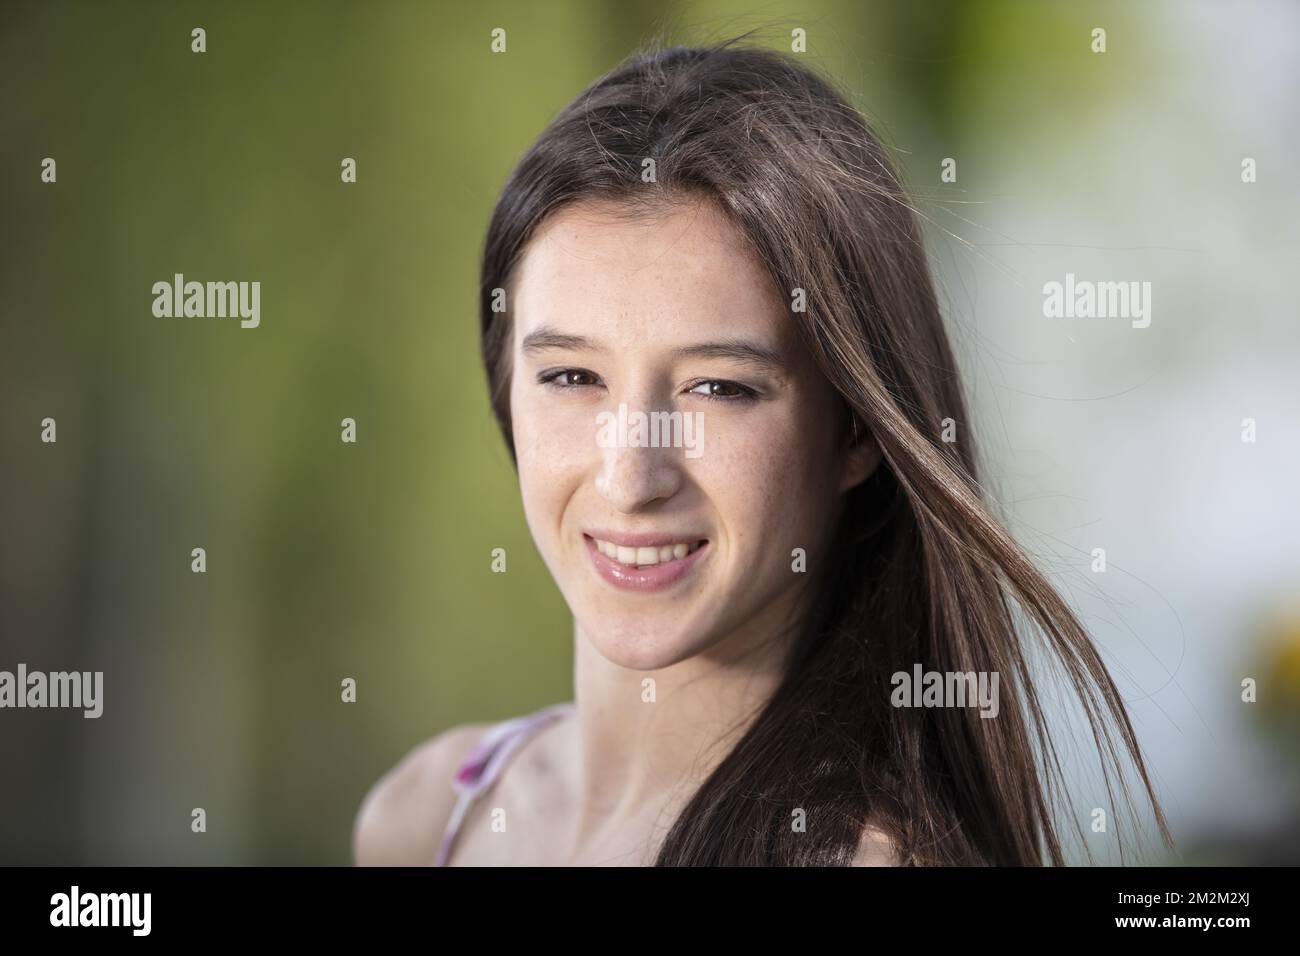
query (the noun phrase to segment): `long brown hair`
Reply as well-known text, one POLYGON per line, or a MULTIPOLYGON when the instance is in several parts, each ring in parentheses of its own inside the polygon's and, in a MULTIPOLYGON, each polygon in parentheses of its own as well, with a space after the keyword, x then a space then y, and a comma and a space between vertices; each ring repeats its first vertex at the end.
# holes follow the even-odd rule
POLYGON ((886 152, 859 113, 830 84, 786 55, 730 41, 706 48, 675 48, 639 53, 586 89, 541 134, 506 182, 487 231, 481 274, 481 343, 494 411, 513 456, 509 400, 511 312, 494 310, 528 241, 548 215, 576 200, 606 198, 639 205, 704 193, 717 201, 748 240, 780 291, 805 290, 807 311, 790 310, 808 349, 849 410, 852 426, 879 444, 882 465, 848 494, 833 545, 815 580, 815 601, 795 641, 782 685, 675 820, 659 852, 658 865, 836 865, 852 861, 867 823, 889 834, 903 863, 919 864, 1060 864, 1065 861, 1054 807, 1063 775, 1028 658, 1042 650, 1059 663, 1081 705, 1102 760, 1107 800, 1113 804, 1110 767, 1123 776, 1111 722, 1140 776, 1165 844, 1173 845, 1120 695, 1080 621, 993 515, 979 485, 970 425, 913 209, 886 152), (919 664, 927 671, 999 674, 1000 713, 986 720, 972 707, 905 708, 891 705, 891 675, 919 664), (646 158, 655 159, 655 182, 641 178, 646 158), (797 809, 806 813, 806 832, 790 825, 797 809), (943 441, 944 419, 958 440, 943 441))

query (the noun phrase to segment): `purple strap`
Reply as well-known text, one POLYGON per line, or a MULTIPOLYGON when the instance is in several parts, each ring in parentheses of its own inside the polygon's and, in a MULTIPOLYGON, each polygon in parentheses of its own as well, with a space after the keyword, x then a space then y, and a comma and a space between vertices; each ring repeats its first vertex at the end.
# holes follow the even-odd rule
POLYGON ((467 812, 480 794, 490 788, 513 753, 537 730, 573 710, 575 706, 574 702, 566 702, 523 716, 500 722, 489 730, 472 749, 460 766, 451 784, 458 793, 457 801, 444 833, 439 851, 433 866, 445 866, 467 812))

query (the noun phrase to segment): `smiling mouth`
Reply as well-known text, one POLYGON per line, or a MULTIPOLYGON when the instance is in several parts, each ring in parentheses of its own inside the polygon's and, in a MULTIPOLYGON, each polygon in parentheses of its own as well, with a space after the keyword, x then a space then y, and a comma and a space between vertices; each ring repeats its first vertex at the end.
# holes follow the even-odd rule
POLYGON ((685 558, 707 543, 707 539, 674 542, 658 546, 644 547, 635 547, 621 546, 602 539, 591 537, 596 549, 603 555, 623 566, 632 569, 652 567, 685 558))

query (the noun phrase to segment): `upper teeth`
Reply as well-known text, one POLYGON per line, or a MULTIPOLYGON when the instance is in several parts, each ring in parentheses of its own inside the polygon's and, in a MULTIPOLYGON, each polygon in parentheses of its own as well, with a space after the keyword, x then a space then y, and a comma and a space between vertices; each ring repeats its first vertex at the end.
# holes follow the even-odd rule
POLYGON ((611 542, 593 538, 598 549, 601 553, 622 564, 632 566, 654 565, 659 563, 682 558, 697 549, 700 542, 681 542, 655 547, 641 547, 635 548, 615 545, 611 542))

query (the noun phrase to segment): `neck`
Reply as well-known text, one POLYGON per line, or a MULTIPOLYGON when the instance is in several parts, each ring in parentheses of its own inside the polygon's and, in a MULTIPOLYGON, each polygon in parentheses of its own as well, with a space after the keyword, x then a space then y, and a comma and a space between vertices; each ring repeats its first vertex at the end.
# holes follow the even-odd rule
POLYGON ((661 834, 751 725, 781 683, 793 629, 769 626, 761 635, 752 626, 733 633, 704 652, 657 670, 633 670, 608 661, 575 623, 575 659, 576 737, 571 741, 579 789, 575 798, 579 811, 573 848, 595 845, 633 820, 657 824, 661 834))

